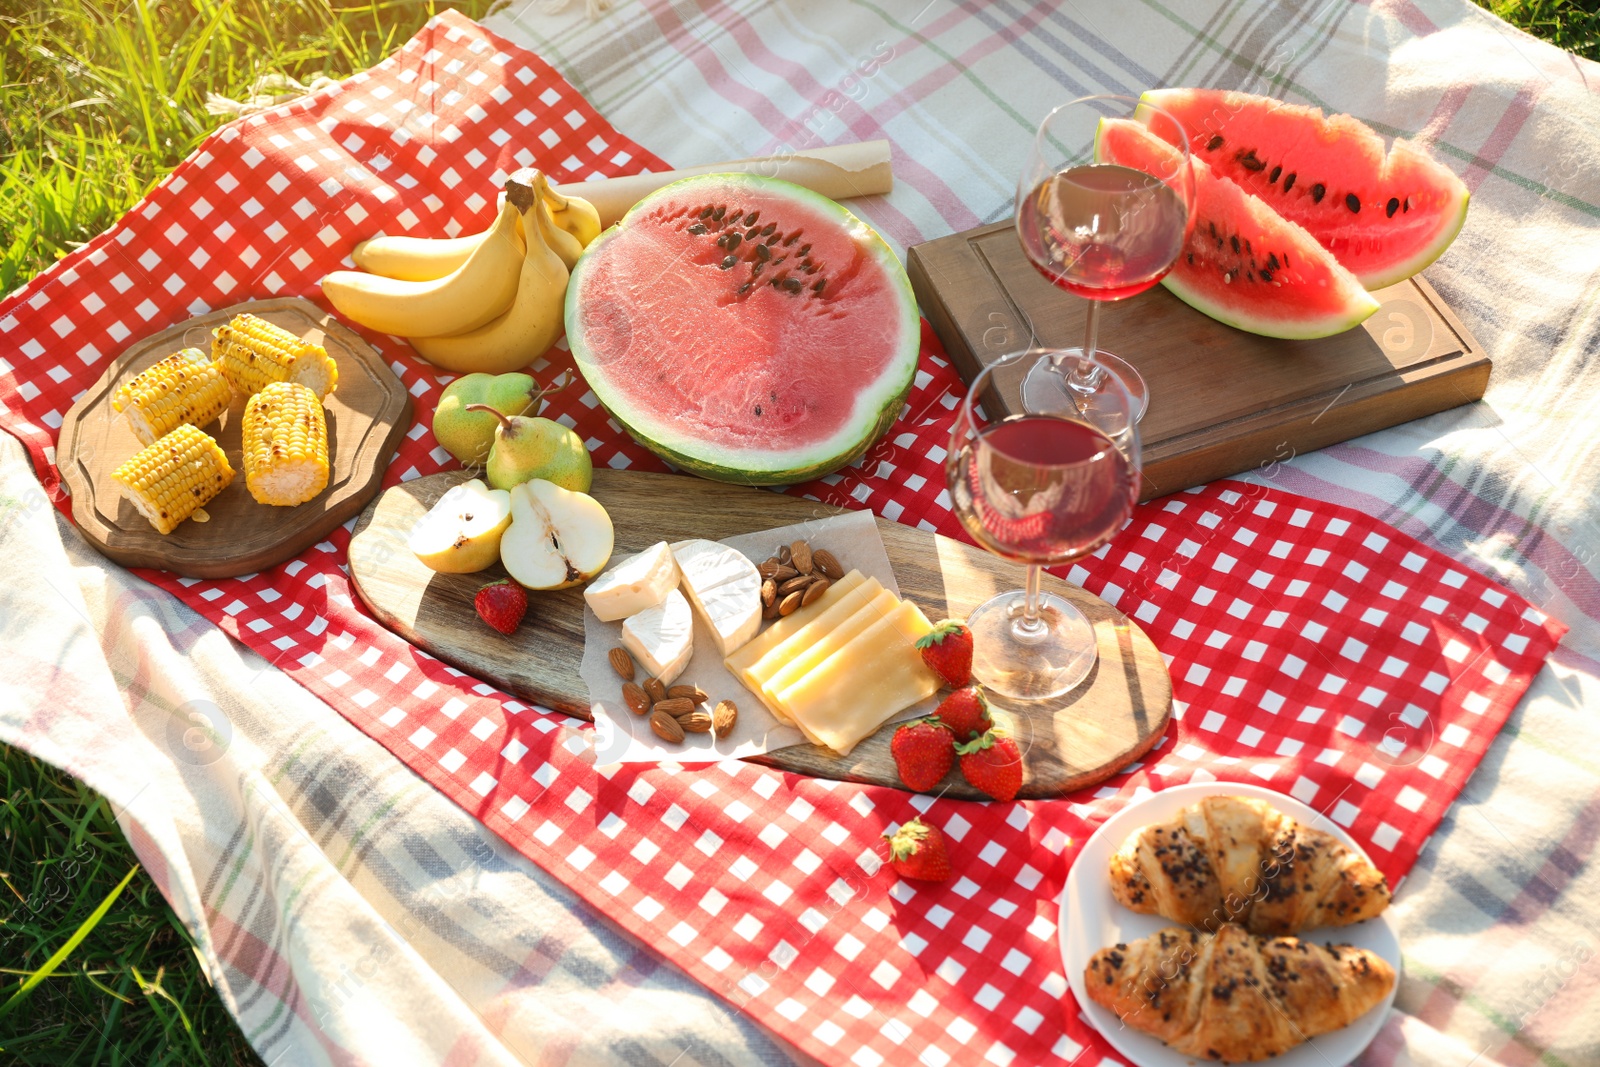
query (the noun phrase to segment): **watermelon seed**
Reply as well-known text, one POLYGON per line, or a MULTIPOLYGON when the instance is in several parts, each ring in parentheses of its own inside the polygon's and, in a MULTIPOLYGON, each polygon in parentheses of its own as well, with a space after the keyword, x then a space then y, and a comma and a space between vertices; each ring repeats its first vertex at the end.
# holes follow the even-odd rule
POLYGON ((1398 198, 1390 198, 1386 206, 1386 211, 1387 217, 1392 218, 1398 210, 1400 206, 1398 198))
POLYGON ((756 404, 753 409, 755 416, 760 417, 762 414, 762 408, 760 404, 756 404))
POLYGON ((812 285, 812 291, 820 295, 822 293, 826 283, 824 279, 820 279, 812 285))
POLYGON ((1231 284, 1235 273, 1234 271, 1229 271, 1224 274, 1225 284, 1231 284))
POLYGON ((1281 165, 1279 166, 1275 166, 1269 176, 1269 184, 1276 183, 1281 173, 1282 169, 1281 165))
POLYGON ((1186 258, 1189 265, 1194 265, 1194 256, 1192 252, 1187 254, 1186 258))
POLYGON ((1275 253, 1271 253, 1268 258, 1267 265, 1269 270, 1276 271, 1279 267, 1279 262, 1275 253))
POLYGON ((1403 202, 1402 213, 1408 212, 1413 202, 1413 197, 1409 196, 1403 202))
POLYGON ((1270 283, 1272 280, 1272 276, 1269 269, 1262 269, 1259 271, 1260 279, 1264 282, 1270 283))
POLYGON ((746 225, 754 225, 757 221, 759 215, 759 211, 751 211, 746 219, 746 225))
POLYGON ((787 236, 783 242, 784 247, 787 247, 793 244, 800 236, 799 231, 796 232, 787 236))
POLYGON ((742 216, 742 211, 736 211, 733 215, 727 218, 726 223, 730 227, 736 224, 742 216))
POLYGON ((752 275, 752 279, 760 273, 767 264, 765 261, 759 261, 754 264, 752 275))
POLYGON ((769 247, 764 245, 756 245, 755 254, 760 260, 765 261, 771 258, 771 253, 769 247))
POLYGON ((736 232, 725 235, 726 248, 731 252, 736 250, 741 242, 741 236, 736 232))
POLYGON ((719 222, 723 220, 726 210, 726 206, 718 206, 712 213, 712 218, 719 222))
POLYGON ((722 260, 719 269, 726 270, 731 269, 737 262, 739 258, 735 255, 729 255, 722 260))
POLYGON ((783 286, 787 291, 793 292, 797 292, 802 288, 802 283, 799 279, 791 278, 784 279, 783 286))
POLYGON ((710 205, 704 207, 699 214, 699 219, 706 219, 711 217, 714 209, 710 205))
MULTIPOLYGON (((763 236, 773 234, 775 230, 775 224, 769 223, 760 231, 763 236)), ((755 222, 752 218, 751 223, 755 222)))
POLYGON ((753 283, 747 281, 736 290, 738 295, 744 295, 748 293, 751 288, 753 283))
POLYGON ((1311 187, 1311 192, 1314 203, 1319 203, 1327 191, 1322 183, 1316 183, 1311 187))
POLYGON ((767 237, 765 243, 767 245, 774 245, 779 239, 779 234, 774 234, 767 237))
POLYGON ((802 245, 798 252, 799 255, 803 257, 809 254, 812 246, 808 243, 803 245, 802 245))
POLYGON ((1247 169, 1253 172, 1258 172, 1264 169, 1266 165, 1256 157, 1253 149, 1245 153, 1237 156, 1238 162, 1247 169))
POLYGON ((1230 244, 1235 254, 1239 254, 1241 251, 1241 243, 1237 235, 1230 236, 1230 244))
POLYGON ((688 233, 696 235, 704 235, 708 233, 707 228, 702 224, 696 223, 688 227, 688 233))
POLYGON ((1219 134, 1214 134, 1207 143, 1207 151, 1215 151, 1223 145, 1224 141, 1223 137, 1219 134))
POLYGON ((1296 179, 1296 173, 1291 173, 1285 178, 1283 188, 1285 192, 1291 191, 1296 179))
POLYGON ((1351 193, 1346 195, 1345 202, 1347 207, 1354 213, 1359 213, 1361 205, 1358 197, 1355 194, 1351 193))

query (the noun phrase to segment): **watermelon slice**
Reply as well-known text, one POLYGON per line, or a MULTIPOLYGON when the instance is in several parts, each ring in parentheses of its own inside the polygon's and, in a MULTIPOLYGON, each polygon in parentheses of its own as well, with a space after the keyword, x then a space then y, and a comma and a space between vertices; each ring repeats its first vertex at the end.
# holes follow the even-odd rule
MULTIPOLYGON (((1162 283, 1182 300, 1211 317, 1245 331, 1280 338, 1316 338, 1347 330, 1368 318, 1380 306, 1354 276, 1317 243, 1307 231, 1277 215, 1269 206, 1227 179, 1216 175, 1202 159, 1194 158, 1195 225, 1183 252, 1162 283)), ((1096 159, 1150 172, 1170 172, 1177 150, 1134 120, 1109 119, 1101 121, 1096 138, 1096 159)))
POLYGON ((920 322, 910 284, 895 255, 870 227, 833 201, 789 182, 741 174, 718 174, 685 178, 646 197, 588 247, 572 273, 565 310, 567 338, 577 367, 608 412, 640 443, 670 463, 710 479, 754 485, 790 485, 825 475, 860 457, 893 423, 913 382, 920 346, 920 322))
POLYGON ((1370 290, 1400 282, 1431 264, 1455 238, 1466 218, 1469 194, 1462 181, 1413 142, 1399 138, 1387 150, 1383 139, 1361 121, 1346 115, 1324 116, 1320 109, 1238 92, 1201 89, 1167 89, 1147 91, 1141 98, 1167 111, 1188 130, 1195 159, 1204 159, 1214 172, 1260 198, 1287 219, 1306 229, 1370 290))

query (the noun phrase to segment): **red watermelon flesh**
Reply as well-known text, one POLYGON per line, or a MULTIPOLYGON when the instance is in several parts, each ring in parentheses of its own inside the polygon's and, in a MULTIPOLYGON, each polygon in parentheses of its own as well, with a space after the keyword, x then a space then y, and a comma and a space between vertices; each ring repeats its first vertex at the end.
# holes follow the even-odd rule
POLYGON ((891 250, 870 227, 833 201, 789 183, 740 173, 687 178, 649 195, 584 251, 568 286, 566 332, 576 365, 602 404, 637 440, 673 464, 714 479, 752 484, 792 484, 825 475, 859 457, 893 422, 910 388, 920 348, 920 324, 909 282, 891 250))
MULTIPOLYGON (((1162 283, 1182 300, 1211 317, 1249 332, 1281 338, 1314 338, 1342 332, 1366 320, 1379 306, 1361 284, 1303 228, 1280 217, 1269 205, 1213 171, 1203 160, 1195 157, 1195 226, 1181 256, 1162 283)), ((1096 139, 1096 158, 1142 170, 1170 169, 1176 150, 1133 120, 1102 120, 1096 139)))
POLYGON ((1238 92, 1200 89, 1149 90, 1142 98, 1174 116, 1188 131, 1192 153, 1218 174, 1266 201, 1278 214, 1306 229, 1370 290, 1403 281, 1433 262, 1453 240, 1464 222, 1469 196, 1463 182, 1414 143, 1400 138, 1388 148, 1378 133, 1349 115, 1325 116, 1320 109, 1238 92))

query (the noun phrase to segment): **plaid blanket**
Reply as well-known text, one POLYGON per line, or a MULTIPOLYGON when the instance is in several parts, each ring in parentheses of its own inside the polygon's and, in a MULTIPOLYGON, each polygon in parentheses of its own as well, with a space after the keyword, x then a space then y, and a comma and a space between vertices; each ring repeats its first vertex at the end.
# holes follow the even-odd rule
MULTIPOLYGON (((1489 397, 1479 404, 1274 468, 1275 485, 1370 512, 1507 584, 1574 629, 1417 865, 1396 906, 1408 955, 1399 1004, 1370 1062, 1595 1062, 1593 876, 1586 871, 1597 792, 1581 698, 1595 681, 1594 531, 1585 521, 1592 428, 1554 416, 1556 395, 1584 400, 1583 354, 1595 348, 1596 142, 1590 93, 1596 70, 1522 37, 1466 4, 1144 6, 1127 10, 938 4, 905 13, 862 4, 804 10, 729 3, 690 13, 655 3, 621 8, 602 24, 511 10, 492 24, 553 62, 617 126, 657 152, 684 163, 880 135, 896 144, 900 189, 858 207, 900 245, 1004 216, 1033 120, 1055 99, 1084 90, 1134 91, 1158 83, 1232 85, 1353 112, 1387 132, 1421 133, 1468 178, 1476 199, 1466 233, 1429 276, 1498 361, 1489 397)), ((138 851, 194 929, 224 993, 268 1062, 786 1062, 792 1054, 740 1015, 606 923, 292 683, 165 596, 96 558, 48 508, 10 441, 5 446, 7 632, 35 670, 8 680, 4 733, 109 793, 138 851), (231 728, 225 753, 187 744, 185 723, 231 728)))

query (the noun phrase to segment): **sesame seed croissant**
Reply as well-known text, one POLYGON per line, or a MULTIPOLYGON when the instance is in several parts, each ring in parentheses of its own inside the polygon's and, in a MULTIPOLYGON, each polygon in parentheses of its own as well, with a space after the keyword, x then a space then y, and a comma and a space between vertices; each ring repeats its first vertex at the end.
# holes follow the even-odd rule
POLYGON ((1365 858, 1328 833, 1306 826, 1262 800, 1235 796, 1211 796, 1179 811, 1165 823, 1143 827, 1128 838, 1109 863, 1114 898, 1130 909, 1213 931, 1228 922, 1238 923, 1253 934, 1280 935, 1317 927, 1346 925, 1377 916, 1389 903, 1389 890, 1383 875, 1365 858))

